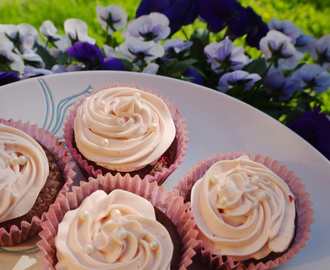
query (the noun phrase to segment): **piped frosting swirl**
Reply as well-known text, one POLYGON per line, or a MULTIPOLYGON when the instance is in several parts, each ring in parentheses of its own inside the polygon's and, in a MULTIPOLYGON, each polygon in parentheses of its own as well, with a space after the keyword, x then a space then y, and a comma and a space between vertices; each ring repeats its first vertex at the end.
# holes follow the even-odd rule
POLYGON ((203 242, 204 248, 210 248, 213 254, 220 254, 237 261, 253 258, 257 260, 263 258, 273 251, 282 252, 288 248, 293 237, 295 228, 295 210, 294 197, 285 181, 262 164, 252 161, 246 155, 234 160, 224 160, 213 164, 203 176, 193 185, 191 199, 191 208, 194 213, 194 217, 199 229, 199 237, 203 242))
POLYGON ((0 124, 0 199, 0 222, 2 222, 22 216, 28 212, 34 204, 39 193, 43 187, 47 179, 49 172, 49 164, 45 153, 41 146, 34 139, 24 132, 18 129, 2 124, 0 124))
POLYGON ((156 220, 153 206, 145 199, 139 196, 129 192, 121 190, 114 190, 108 196, 104 191, 98 190, 93 193, 82 202, 79 208, 67 212, 64 217, 63 221, 59 224, 58 234, 55 241, 56 242, 58 262, 55 269, 117 269, 121 270, 125 269, 164 270, 169 268, 173 252, 173 245, 170 236, 165 227, 156 220))
POLYGON ((141 169, 149 164, 153 165, 168 148, 174 140, 176 130, 169 110, 165 103, 157 96, 147 92, 127 87, 116 87, 103 90, 87 97, 78 109, 74 124, 75 139, 78 148, 84 157, 107 169, 128 172, 141 169))

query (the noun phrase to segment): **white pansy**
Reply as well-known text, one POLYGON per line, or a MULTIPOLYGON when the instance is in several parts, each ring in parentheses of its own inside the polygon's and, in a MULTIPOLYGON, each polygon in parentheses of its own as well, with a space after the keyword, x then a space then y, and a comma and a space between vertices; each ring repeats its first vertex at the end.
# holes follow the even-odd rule
POLYGON ((32 36, 36 42, 37 41, 39 40, 39 34, 36 28, 29 24, 25 23, 22 23, 17 26, 18 28, 19 33, 20 37, 20 41, 23 42, 24 38, 27 36, 32 36))
POLYGON ((158 41, 166 39, 169 36, 170 32, 169 22, 168 18, 164 15, 156 12, 153 12, 148 15, 144 15, 137 18, 129 22, 128 27, 124 30, 122 34, 125 39, 132 37, 142 40, 150 41, 151 40, 158 41))
POLYGON ((102 5, 97 5, 96 9, 97 13, 97 21, 101 24, 102 28, 103 29, 109 33, 110 35, 116 31, 119 30, 123 29, 127 24, 127 13, 121 6, 117 5, 113 4, 115 5, 110 5, 106 7, 100 6, 102 5), (110 19, 109 14, 111 14, 111 21, 110 23, 110 19))
POLYGON ((24 70, 24 65, 23 61, 20 56, 13 52, 9 50, 3 49, 0 48, 0 55, 4 56, 9 61, 8 63, 11 69, 17 71, 21 74, 23 74, 24 70))
POLYGON ((1 24, 0 27, 0 32, 4 33, 6 35, 10 38, 12 39, 16 39, 17 34, 19 31, 17 25, 9 24, 1 24))
POLYGON ((58 31, 54 24, 49 20, 45 20, 40 27, 40 31, 44 38, 47 40, 50 38, 54 40, 57 40, 61 38, 61 36, 56 32, 58 31))
POLYGON ((180 53, 180 52, 185 50, 192 46, 193 42, 191 41, 186 41, 185 43, 181 37, 177 37, 177 38, 170 39, 165 41, 163 45, 165 50, 169 50, 173 49, 176 53, 180 53))
POLYGON ((144 56, 144 60, 146 61, 150 61, 162 56, 163 56, 165 51, 162 45, 158 44, 157 44, 153 41, 142 41, 135 38, 129 37, 131 38, 127 38, 126 42, 122 43, 119 47, 119 51, 125 56, 130 59, 135 60, 137 59, 137 55, 139 55, 143 54, 144 56))
POLYGON ((267 33, 267 35, 260 40, 260 49, 264 54, 267 60, 271 57, 276 57, 275 67, 276 69, 278 64, 278 66, 284 69, 292 70, 297 66, 299 61, 304 57, 303 53, 297 51, 291 42, 293 40, 286 35, 276 30, 272 30, 267 33), (274 56, 273 55, 272 51, 274 52, 274 56))
POLYGON ((12 51, 14 49, 14 45, 7 37, 4 33, 0 32, 0 49, 6 49, 4 50, 12 51))
POLYGON ((109 46, 106 44, 104 44, 103 47, 104 52, 107 58, 108 57, 116 57, 116 54, 114 53, 115 49, 113 47, 109 46))
POLYGON ((155 63, 150 63, 143 71, 142 73, 151 74, 157 74, 159 67, 159 65, 155 63))
POLYGON ((60 39, 59 40, 54 42, 54 43, 57 47, 57 48, 60 52, 64 52, 69 48, 72 46, 71 41, 67 35, 60 35, 60 39))
POLYGON ((88 36, 88 28, 87 24, 83 21, 79 19, 69 18, 71 19, 67 19, 64 23, 64 28, 65 32, 68 37, 71 37, 72 40, 78 40, 82 42, 86 42, 94 45, 97 41, 95 39, 88 36))
POLYGON ((56 64, 56 65, 53 66, 51 70, 56 73, 62 73, 67 72, 67 70, 65 66, 56 64))
POLYGON ((31 67, 33 66, 25 66, 24 69, 24 76, 20 79, 26 79, 34 76, 41 75, 51 75, 55 72, 45 69, 40 68, 42 69, 31 67))

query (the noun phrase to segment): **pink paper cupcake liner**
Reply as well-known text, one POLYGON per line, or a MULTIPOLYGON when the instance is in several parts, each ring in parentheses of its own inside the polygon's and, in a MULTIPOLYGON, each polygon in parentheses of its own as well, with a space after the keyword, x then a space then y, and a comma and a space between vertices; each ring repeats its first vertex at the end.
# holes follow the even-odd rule
MULTIPOLYGON (((19 129, 23 131, 32 137, 37 140, 46 147, 53 153, 56 158, 59 165, 63 171, 63 176, 66 182, 57 196, 62 198, 69 189, 73 182, 72 180, 76 173, 72 170, 75 165, 71 160, 73 158, 68 154, 68 150, 63 147, 64 143, 58 142, 58 137, 53 137, 51 132, 46 132, 44 128, 40 128, 36 125, 32 125, 28 122, 24 123, 20 120, 16 122, 12 119, 5 121, 4 119, 0 119, 0 123, 19 129)), ((45 212, 40 219, 36 216, 34 216, 31 221, 31 223, 24 221, 21 222, 21 230, 16 226, 11 226, 10 232, 7 232, 4 228, 0 228, 0 247, 4 247, 13 246, 21 243, 29 239, 37 234, 41 229, 40 223, 45 219, 45 212)))
MULTIPOLYGON (((121 84, 116 83, 112 85, 108 84, 105 86, 100 86, 98 90, 93 89, 90 94, 85 94, 85 98, 100 91, 108 88, 121 87, 129 87, 148 92, 153 94, 157 96, 163 100, 168 107, 170 111, 173 120, 176 127, 176 136, 178 141, 176 158, 173 164, 168 168, 164 168, 161 172, 157 172, 155 176, 147 175, 143 178, 146 178, 150 181, 157 181, 161 185, 167 178, 170 174, 174 172, 183 161, 184 156, 188 147, 187 143, 189 139, 188 139, 187 135, 186 126, 184 123, 185 119, 182 118, 182 114, 178 112, 178 108, 173 106, 174 103, 169 102, 167 98, 165 99, 160 95, 153 91, 148 88, 144 88, 141 86, 136 86, 133 84, 129 85, 125 83, 121 84)), ((101 170, 96 170, 83 159, 81 155, 77 153, 76 149, 72 145, 72 140, 74 124, 74 121, 78 107, 83 103, 84 97, 78 101, 80 102, 73 105, 73 109, 70 110, 70 114, 66 117, 66 121, 64 124, 64 135, 65 143, 74 159, 79 167, 82 171, 86 171, 90 176, 97 177, 97 175, 102 174, 101 170)))
MULTIPOLYGON (((309 200, 310 194, 305 191, 306 187, 301 184, 301 179, 295 176, 294 171, 289 171, 285 165, 280 165, 279 161, 274 161, 269 157, 264 157, 262 154, 254 155, 250 153, 238 152, 233 151, 233 152, 220 153, 218 156, 213 154, 211 158, 206 157, 204 161, 199 160, 198 165, 193 166, 184 177, 184 179, 179 180, 179 185, 173 188, 174 193, 185 198, 195 182, 202 177, 205 172, 215 163, 221 160, 233 160, 238 158, 243 155, 247 155, 252 160, 261 163, 270 169, 285 181, 289 186, 292 192, 295 196, 296 211, 298 216, 298 229, 292 247, 282 256, 270 261, 265 264, 261 262, 255 265, 251 263, 246 269, 242 263, 235 263, 231 258, 225 262, 222 259, 221 254, 216 255, 212 253, 210 249, 204 249, 202 240, 197 239, 198 244, 193 248, 196 252, 196 257, 199 262, 211 269, 232 269, 234 268, 238 270, 261 270, 270 269, 284 263, 288 260, 294 257, 295 254, 301 251, 301 249, 307 245, 306 241, 312 237, 307 233, 311 232, 311 224, 316 221, 311 217, 315 212, 310 207, 314 204, 309 200)), ((194 224, 195 228, 197 228, 197 224, 193 220, 194 224)), ((188 212, 192 213, 189 206, 188 212)), ((189 201, 186 205, 191 206, 189 201)))
POLYGON ((46 220, 41 225, 43 229, 39 234, 41 240, 37 244, 40 249, 38 255, 42 262, 43 269, 55 269, 56 259, 56 254, 55 239, 58 229, 58 224, 62 221, 64 216, 67 211, 77 208, 85 198, 97 190, 103 190, 108 193, 115 189, 121 189, 129 191, 147 199, 156 207, 166 214, 176 226, 180 237, 182 240, 182 256, 179 270, 185 270, 192 262, 191 258, 195 255, 194 247, 198 244, 196 238, 198 233, 194 228, 195 225, 192 219, 192 213, 187 212, 187 205, 183 203, 183 198, 175 196, 173 192, 167 192, 165 186, 158 186, 156 182, 149 182, 147 178, 142 180, 137 176, 132 178, 128 175, 122 177, 119 173, 112 177, 109 173, 104 176, 100 175, 95 178, 90 177, 88 182, 81 181, 79 186, 72 186, 72 192, 67 192, 65 197, 59 197, 46 214, 46 220))

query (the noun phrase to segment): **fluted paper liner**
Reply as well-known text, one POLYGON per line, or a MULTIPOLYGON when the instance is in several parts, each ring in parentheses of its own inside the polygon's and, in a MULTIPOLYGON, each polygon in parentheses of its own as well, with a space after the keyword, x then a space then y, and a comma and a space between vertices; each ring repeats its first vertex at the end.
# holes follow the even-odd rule
MULTIPOLYGON (((293 258, 296 253, 300 252, 301 248, 307 246, 306 241, 312 237, 307 233, 311 232, 311 224, 316 221, 311 217, 315 213, 310 207, 314 204, 309 200, 310 194, 305 191, 306 187, 300 183, 301 179, 295 176, 294 171, 289 171, 285 165, 280 165, 279 161, 274 161, 269 157, 264 157, 262 154, 254 155, 250 153, 238 152, 233 151, 225 154, 221 153, 218 155, 212 155, 212 157, 206 157, 204 161, 199 160, 198 165, 193 166, 184 177, 184 179, 179 180, 179 185, 173 188, 174 193, 185 198, 195 182, 202 177, 205 172, 215 163, 221 160, 231 160, 236 159, 243 155, 247 155, 252 160, 260 163, 266 166, 284 180, 289 186, 292 192, 295 196, 295 204, 298 217, 298 229, 292 246, 285 255, 269 261, 265 264, 261 262, 255 265, 251 263, 246 269, 242 263, 235 263, 232 259, 228 259, 225 263, 223 260, 221 254, 212 254, 211 250, 202 248, 203 246, 203 241, 198 239, 197 238, 198 244, 195 248, 197 260, 209 268, 216 269, 233 269, 235 266, 235 270, 259 270, 270 269, 284 263, 289 259, 293 258)), ((197 223, 193 219, 194 225, 197 229, 197 223)), ((186 204, 190 207, 190 201, 186 204)), ((188 211, 193 215, 189 207, 188 211)))
MULTIPOLYGON (((57 196, 63 198, 65 194, 69 189, 73 182, 72 180, 76 173, 72 170, 75 165, 71 160, 73 158, 68 154, 68 150, 63 147, 64 143, 59 142, 57 137, 53 137, 51 132, 46 132, 44 128, 40 128, 36 125, 32 125, 28 122, 24 123, 20 120, 16 122, 12 119, 8 120, 0 119, 0 123, 19 129, 32 137, 37 140, 52 152, 57 160, 60 167, 63 171, 63 176, 65 180, 65 183, 57 196)), ((41 219, 36 216, 32 217, 31 223, 24 221, 21 222, 21 229, 14 225, 10 227, 10 232, 7 232, 4 228, 0 228, 0 247, 4 247, 13 246, 24 242, 37 234, 41 229, 40 223, 46 219, 43 213, 41 219)))
POLYGON ((147 175, 143 178, 146 178, 150 181, 157 181, 160 186, 167 178, 170 174, 174 172, 183 161, 183 157, 186 153, 188 146, 187 144, 188 140, 186 126, 184 123, 185 119, 182 118, 182 114, 178 112, 178 108, 173 106, 174 103, 169 102, 167 98, 165 99, 160 95, 153 91, 148 88, 144 88, 141 86, 136 86, 133 84, 129 85, 125 83, 121 84, 117 83, 112 84, 114 85, 108 84, 105 86, 100 86, 98 90, 93 89, 90 94, 85 94, 85 97, 79 100, 79 102, 73 105, 73 109, 70 110, 70 114, 66 117, 66 121, 64 124, 64 137, 66 145, 77 164, 81 170, 86 172, 89 176, 96 177, 100 174, 102 174, 101 170, 95 170, 92 165, 88 165, 87 161, 82 158, 81 154, 78 154, 76 150, 72 145, 72 140, 74 125, 74 119, 76 115, 78 107, 82 104, 84 99, 85 98, 94 94, 105 89, 117 87, 129 87, 148 92, 153 94, 157 96, 163 100, 169 109, 176 128, 176 136, 178 141, 177 146, 177 152, 175 160, 173 164, 168 168, 164 168, 161 172, 157 172, 155 176, 147 175))
POLYGON ((183 198, 179 196, 175 196, 173 192, 167 192, 165 186, 158 186, 156 182, 149 182, 147 178, 142 180, 138 177, 122 176, 119 174, 112 176, 108 172, 105 176, 99 175, 95 178, 90 177, 88 182, 81 181, 79 186, 72 186, 73 191, 67 193, 65 198, 59 197, 46 214, 46 221, 41 224, 43 230, 39 234, 42 240, 37 243, 40 249, 38 256, 43 261, 42 265, 43 269, 55 269, 56 260, 56 254, 55 239, 58 229, 58 224, 62 221, 64 216, 67 211, 77 208, 85 198, 97 190, 103 190, 107 193, 115 189, 121 189, 129 191, 143 197, 149 201, 156 207, 166 214, 176 226, 183 245, 180 270, 186 269, 192 262, 191 258, 195 255, 194 247, 197 245, 196 237, 198 232, 193 228, 194 224, 192 220, 192 213, 187 213, 187 205, 183 203, 183 198))

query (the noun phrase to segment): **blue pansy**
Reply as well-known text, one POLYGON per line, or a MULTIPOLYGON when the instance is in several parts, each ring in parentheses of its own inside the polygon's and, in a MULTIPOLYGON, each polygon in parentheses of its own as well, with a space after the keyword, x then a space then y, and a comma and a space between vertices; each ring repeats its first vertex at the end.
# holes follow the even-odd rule
POLYGON ((0 86, 8 84, 14 82, 19 81, 20 79, 17 74, 18 73, 12 72, 8 71, 10 72, 0 72, 0 86))
POLYGON ((136 12, 136 17, 139 17, 143 15, 147 15, 153 12, 158 12, 163 14, 171 21, 169 26, 171 29, 170 36, 177 32, 183 25, 187 25, 192 23, 197 18, 198 12, 196 8, 194 0, 142 0, 136 12))
POLYGON ((299 135, 311 144, 327 158, 330 160, 330 122, 328 117, 324 113, 320 113, 321 108, 317 107, 314 111, 310 110, 304 114, 300 118, 288 125, 288 127, 299 135))

